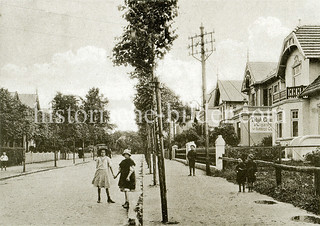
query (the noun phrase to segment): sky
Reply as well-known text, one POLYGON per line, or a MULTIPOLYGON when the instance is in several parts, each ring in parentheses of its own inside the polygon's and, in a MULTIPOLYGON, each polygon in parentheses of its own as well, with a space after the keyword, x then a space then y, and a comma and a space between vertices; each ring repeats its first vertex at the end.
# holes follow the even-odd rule
MULTIPOLYGON (((91 87, 99 87, 103 95, 109 99, 109 107, 112 122, 117 124, 119 130, 137 130, 134 118, 134 107, 132 100, 135 93, 134 87, 135 81, 129 79, 128 72, 133 69, 126 67, 117 67, 113 65, 110 57, 117 38, 122 34, 126 21, 121 17, 123 13, 118 10, 123 1, 99 0, 0 0, 0 86, 21 93, 34 93, 38 91, 41 107, 46 108, 50 106, 50 102, 58 91, 83 97, 91 87)), ((216 51, 206 60, 207 87, 208 92, 215 87, 217 77, 223 79, 242 80, 248 54, 250 61, 278 61, 283 40, 296 26, 308 24, 320 25, 320 1, 314 0, 179 0, 178 16, 175 20, 174 26, 178 35, 171 50, 163 59, 158 62, 156 72, 161 81, 175 91, 185 103, 194 101, 201 102, 201 63, 189 55, 189 37, 201 33, 199 28, 202 22, 206 32, 214 31, 215 45, 216 51)))

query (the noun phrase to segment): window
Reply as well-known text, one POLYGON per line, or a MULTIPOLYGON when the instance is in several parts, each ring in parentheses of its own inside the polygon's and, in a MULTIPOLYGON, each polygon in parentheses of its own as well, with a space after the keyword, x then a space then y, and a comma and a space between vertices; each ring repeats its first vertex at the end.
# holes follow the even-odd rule
POLYGON ((297 137, 298 135, 298 127, 299 119, 298 110, 292 110, 291 113, 291 123, 292 127, 291 129, 292 137, 297 137))
POLYGON ((279 91, 279 87, 277 83, 275 86, 274 84, 274 93, 278 92, 279 91))
POLYGON ((255 106, 256 104, 256 96, 254 92, 252 95, 251 104, 251 106, 255 106))
POLYGON ((241 126, 240 122, 237 122, 237 136, 239 140, 240 142, 241 140, 241 126))
POLYGON ((268 100, 269 104, 267 105, 272 106, 272 88, 269 88, 268 93, 268 100))
POLYGON ((297 86, 296 82, 297 78, 301 73, 302 66, 301 65, 301 60, 298 59, 300 58, 296 55, 294 58, 294 63, 292 67, 293 69, 293 78, 292 82, 293 86, 297 86))
POLYGON ((284 113, 280 112, 278 113, 277 114, 277 137, 280 138, 282 137, 282 126, 283 118, 283 114, 284 113))

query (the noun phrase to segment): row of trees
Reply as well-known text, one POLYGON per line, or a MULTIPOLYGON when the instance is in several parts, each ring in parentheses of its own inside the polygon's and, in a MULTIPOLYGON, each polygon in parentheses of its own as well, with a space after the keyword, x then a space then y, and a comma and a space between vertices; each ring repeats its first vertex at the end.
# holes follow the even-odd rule
POLYGON ((23 137, 35 141, 36 146, 30 148, 32 151, 45 152, 56 150, 60 150, 64 152, 74 151, 74 148, 85 147, 102 143, 107 144, 112 149, 119 152, 125 148, 131 147, 135 153, 141 152, 141 140, 137 132, 112 132, 116 125, 110 124, 110 113, 108 109, 108 99, 101 94, 98 88, 94 88, 90 89, 84 98, 77 97, 73 95, 65 95, 58 92, 52 101, 52 111, 36 110, 24 105, 17 97, 13 95, 5 88, 0 88, 0 147, 10 147, 14 146, 19 147, 23 146, 23 137))

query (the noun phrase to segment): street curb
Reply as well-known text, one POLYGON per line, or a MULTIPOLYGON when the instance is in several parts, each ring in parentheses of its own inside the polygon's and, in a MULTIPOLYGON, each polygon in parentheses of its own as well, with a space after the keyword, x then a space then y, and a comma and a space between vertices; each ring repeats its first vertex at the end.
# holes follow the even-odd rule
POLYGON ((1 181, 9 179, 32 174, 43 172, 52 170, 65 168, 69 167, 76 166, 84 164, 91 162, 92 161, 84 161, 86 162, 82 162, 71 165, 65 166, 61 166, 43 169, 34 171, 28 172, 23 173, 10 176, 6 177, 0 178, 0 182, 1 181))

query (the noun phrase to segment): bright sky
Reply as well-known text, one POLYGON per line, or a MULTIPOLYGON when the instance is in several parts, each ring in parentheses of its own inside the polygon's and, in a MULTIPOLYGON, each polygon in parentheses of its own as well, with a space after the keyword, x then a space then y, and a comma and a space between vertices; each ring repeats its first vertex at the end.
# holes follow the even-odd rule
MULTIPOLYGON (((132 99, 134 94, 134 81, 130 80, 127 73, 131 68, 114 67, 109 57, 117 36, 121 36, 122 28, 126 23, 117 8, 124 1, 95 0, 0 0, 0 86, 21 93, 35 93, 37 88, 41 107, 47 107, 57 91, 67 94, 72 94, 84 96, 91 87, 99 87, 104 95, 110 100, 110 108, 112 121, 117 124, 119 130, 137 130, 134 119, 132 99)), ((215 31, 216 51, 207 61, 208 90, 214 88, 218 70, 220 79, 242 79, 247 55, 248 47, 251 61, 277 61, 279 57, 283 39, 296 27, 301 19, 301 25, 308 24, 320 24, 320 1, 315 0, 185 0, 179 0, 179 15, 176 19, 175 25, 179 36, 169 54, 162 60, 158 64, 157 72, 161 80, 176 92, 185 101, 200 100, 201 92, 201 63, 189 56, 187 47, 189 43, 188 37, 200 32, 199 27, 202 21, 206 31, 215 31)))

